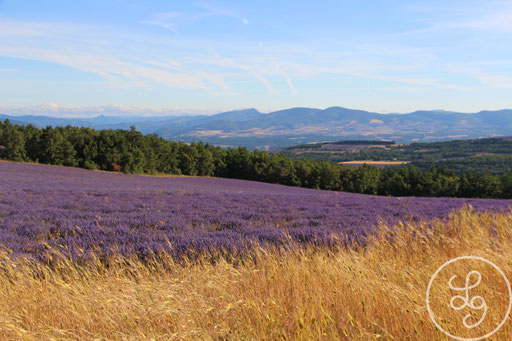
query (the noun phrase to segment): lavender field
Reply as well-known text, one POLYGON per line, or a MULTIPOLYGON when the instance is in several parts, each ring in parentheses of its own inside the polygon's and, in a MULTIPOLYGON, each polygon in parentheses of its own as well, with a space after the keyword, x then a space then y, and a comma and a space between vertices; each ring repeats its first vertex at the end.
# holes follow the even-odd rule
POLYGON ((485 209, 496 211, 508 210, 512 201, 495 200, 435 198, 393 198, 306 189, 239 180, 185 177, 152 177, 88 171, 82 169, 43 165, 0 162, 0 243, 17 255, 46 260, 50 249, 56 249, 69 256, 86 258, 91 252, 104 254, 135 255, 143 259, 153 252, 169 252, 174 256, 192 255, 194 251, 218 251, 235 252, 253 244, 279 244, 291 239, 300 242, 325 242, 334 236, 348 236, 351 240, 363 241, 366 234, 381 221, 390 224, 400 221, 421 221, 444 217, 467 204, 478 210, 485 209))

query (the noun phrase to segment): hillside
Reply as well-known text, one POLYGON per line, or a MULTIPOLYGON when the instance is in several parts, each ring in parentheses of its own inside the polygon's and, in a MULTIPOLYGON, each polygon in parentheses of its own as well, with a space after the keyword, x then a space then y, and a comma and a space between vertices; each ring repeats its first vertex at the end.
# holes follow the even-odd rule
MULTIPOLYGON (((0 123, 0 159, 79 167, 93 170, 97 169, 136 174, 165 174, 211 176, 259 181, 293 186, 370 194, 405 196, 476 197, 485 198, 512 198, 512 174, 492 175, 465 171, 459 174, 443 168, 431 167, 424 171, 414 167, 380 169, 376 167, 349 168, 333 163, 307 159, 309 154, 297 155, 307 160, 294 160, 283 155, 256 150, 251 152, 246 148, 223 148, 209 144, 174 142, 163 139, 154 134, 142 134, 134 129, 126 130, 98 130, 68 126, 64 127, 38 129, 32 126, 14 125, 7 121, 0 123)), ((315 144, 311 155, 338 155, 345 153, 369 155, 392 152, 407 154, 402 148, 389 142, 359 141, 349 141, 343 145, 334 143, 324 144, 315 144), (330 146, 326 154, 322 146, 330 146), (340 146, 348 150, 339 150, 340 146)), ((460 150, 452 148, 447 150, 448 155, 460 155, 460 150)), ((510 143, 510 139, 488 139, 490 147, 495 140, 510 143)), ((501 151, 508 148, 506 143, 502 148, 495 147, 486 150, 501 151)), ((464 144, 468 141, 455 141, 451 144, 457 144, 469 150, 464 144)), ((421 147, 413 155, 427 150, 421 147)))
POLYGON ((512 135, 512 110, 486 111, 475 113, 462 113, 442 111, 418 111, 406 114, 381 114, 338 107, 332 107, 327 109, 303 108, 294 108, 263 114, 254 109, 240 110, 211 115, 153 117, 99 116, 89 119, 78 119, 56 118, 45 116, 16 116, 0 115, 0 120, 8 118, 18 123, 31 123, 41 127, 48 125, 68 125, 88 127, 99 129, 127 129, 132 125, 144 133, 155 133, 169 140, 190 142, 199 140, 223 146, 245 146, 251 149, 266 149, 286 147, 298 144, 318 141, 349 140, 357 139, 394 140, 400 143, 423 142, 512 135))
POLYGON ((409 164, 426 171, 432 166, 449 168, 460 174, 472 170, 480 173, 503 174, 512 174, 512 138, 484 138, 482 139, 458 140, 441 142, 423 143, 397 144, 393 141, 343 141, 296 145, 285 149, 278 149, 271 152, 279 153, 294 159, 308 159, 333 162, 353 166, 359 166, 364 163, 382 166, 402 164, 409 164))
POLYGON ((444 198, 394 198, 289 187, 242 180, 195 177, 152 177, 90 171, 68 167, 0 162, 0 188, 3 194, 0 203, 0 237, 2 244, 17 254, 29 255, 42 260, 50 254, 46 244, 70 256, 79 258, 81 248, 85 258, 89 251, 98 250, 105 254, 116 252, 123 255, 134 254, 142 258, 150 256, 150 252, 166 251, 175 256, 190 255, 193 250, 207 251, 214 249, 235 252, 252 242, 282 245, 289 237, 298 242, 327 242, 332 234, 345 234, 352 240, 361 240, 381 221, 392 224, 402 221, 415 222, 444 217, 468 204, 477 210, 489 210, 497 212, 508 209, 511 200, 495 200, 444 198))

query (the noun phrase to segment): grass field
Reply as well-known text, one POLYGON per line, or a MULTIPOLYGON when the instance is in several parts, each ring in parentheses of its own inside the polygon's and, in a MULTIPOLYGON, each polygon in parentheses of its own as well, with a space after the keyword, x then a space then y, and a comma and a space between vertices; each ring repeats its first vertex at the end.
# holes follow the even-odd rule
POLYGON ((381 167, 393 166, 402 165, 410 163, 410 161, 378 161, 366 160, 363 160, 359 161, 349 161, 337 162, 346 166, 360 167, 366 164, 374 166, 381 167))
MULTIPOLYGON (((444 223, 417 223, 408 226, 382 227, 378 236, 370 238, 366 247, 322 249, 312 247, 283 252, 259 249, 252 258, 235 263, 220 260, 214 264, 208 261, 176 264, 169 258, 161 257, 148 264, 125 258, 110 259, 108 265, 92 262, 87 265, 78 266, 63 258, 52 267, 39 263, 13 259, 7 251, 3 251, 0 263, 0 339, 9 340, 309 340, 449 340, 433 324, 426 309, 425 292, 431 276, 441 264, 454 257, 468 255, 481 256, 497 264, 509 278, 512 274, 512 214, 475 212, 464 208, 444 223)), ((482 284, 481 292, 488 297, 501 297, 499 283, 490 281, 482 284)), ((447 305, 444 309, 446 327, 455 332, 463 332, 455 323, 460 316, 455 312, 450 313, 447 305)), ((494 340, 511 340, 512 325, 508 323, 494 336, 494 340)), ((492 329, 494 319, 487 319, 480 327, 492 329)))

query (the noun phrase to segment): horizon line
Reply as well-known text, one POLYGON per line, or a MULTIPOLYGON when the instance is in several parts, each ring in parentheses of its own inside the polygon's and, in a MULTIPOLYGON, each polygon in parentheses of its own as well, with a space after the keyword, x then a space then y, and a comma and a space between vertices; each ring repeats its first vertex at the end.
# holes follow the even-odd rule
POLYGON ((29 116, 59 118, 80 119, 91 119, 101 117, 149 117, 168 117, 191 116, 213 116, 224 113, 240 111, 255 110, 264 115, 271 114, 277 112, 295 109, 308 109, 324 111, 329 109, 336 108, 351 110, 383 115, 405 115, 417 112, 448 113, 467 114, 469 115, 487 111, 494 112, 499 111, 512 110, 508 108, 494 109, 495 110, 483 109, 471 112, 441 109, 417 109, 412 111, 402 112, 391 111, 383 112, 362 109, 350 108, 337 105, 322 108, 303 106, 290 107, 274 110, 263 110, 253 107, 247 107, 231 109, 214 109, 210 110, 190 109, 180 109, 165 107, 135 106, 118 105, 78 106, 62 106, 51 103, 51 105, 44 104, 40 105, 24 106, 8 106, 0 107, 0 115, 18 117, 29 116), (86 112, 90 114, 94 114, 94 116, 88 116, 86 112), (70 111, 68 116, 66 111, 70 111), (111 111, 102 111, 108 109, 111 111))

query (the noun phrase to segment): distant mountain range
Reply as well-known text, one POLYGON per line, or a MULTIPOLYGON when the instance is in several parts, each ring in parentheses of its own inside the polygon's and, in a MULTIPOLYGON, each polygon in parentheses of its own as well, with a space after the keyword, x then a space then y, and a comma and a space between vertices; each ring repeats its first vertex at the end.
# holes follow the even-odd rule
POLYGON ((143 117, 139 116, 109 116, 101 115, 91 118, 68 118, 28 115, 20 116, 0 115, 0 120, 8 119, 17 124, 33 124, 39 127, 63 125, 83 126, 98 129, 127 129, 132 125, 144 133, 155 133, 169 140, 190 142, 195 141, 203 141, 222 146, 247 146, 248 148, 271 149, 312 142, 359 139, 393 140, 401 143, 419 141, 423 142, 484 137, 505 136, 512 136, 512 110, 486 111, 475 113, 463 113, 444 111, 420 111, 404 114, 382 114, 339 107, 331 107, 326 109, 304 108, 293 108, 264 114, 254 109, 239 110, 220 113, 215 115, 188 115, 143 117))

